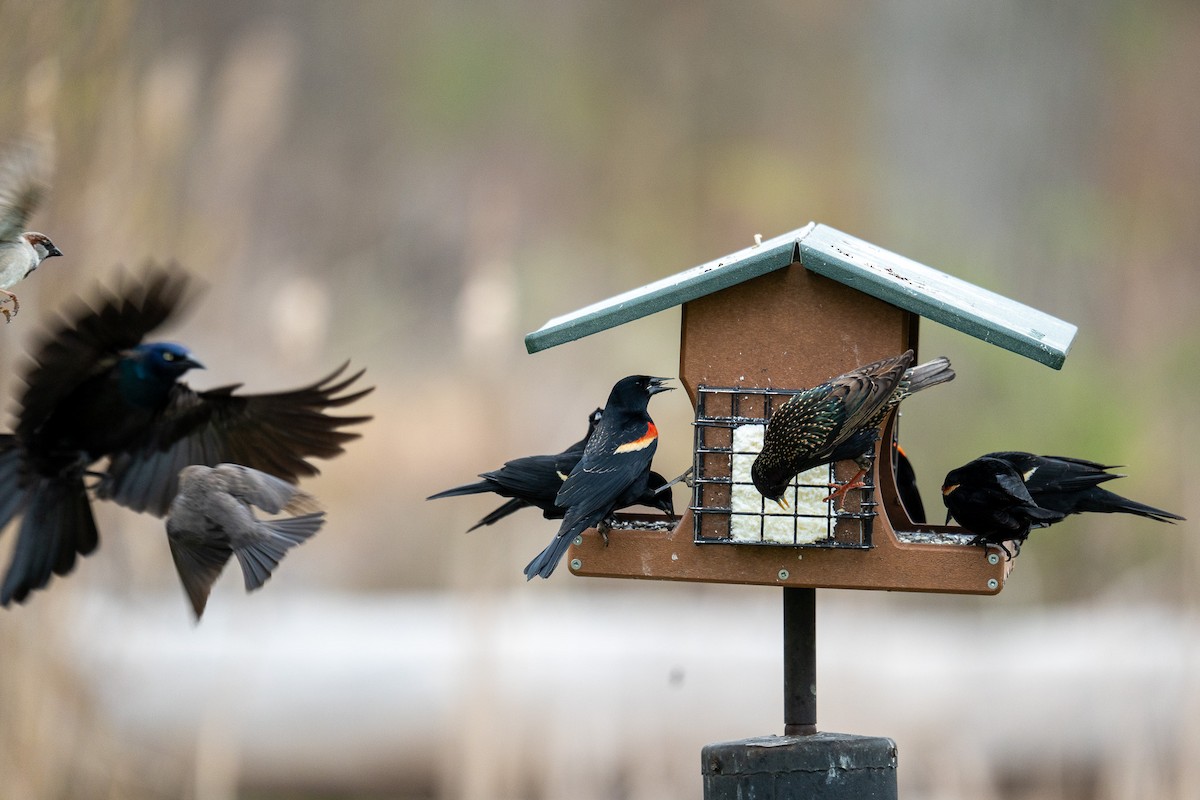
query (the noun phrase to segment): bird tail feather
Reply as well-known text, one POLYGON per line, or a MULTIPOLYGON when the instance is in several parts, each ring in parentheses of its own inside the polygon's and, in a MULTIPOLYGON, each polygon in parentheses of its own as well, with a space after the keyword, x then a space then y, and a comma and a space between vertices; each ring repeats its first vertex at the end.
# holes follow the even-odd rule
POLYGON ((324 522, 324 512, 316 512, 300 516, 273 520, 263 520, 258 523, 261 537, 248 546, 236 548, 234 552, 242 569, 246 591, 258 590, 270 577, 273 571, 290 548, 303 542, 317 532, 324 522))
POLYGON ((576 537, 589 527, 600 520, 591 516, 575 516, 569 509, 560 528, 551 543, 527 565, 523 573, 529 581, 536 575, 544 579, 549 578, 576 537))
POLYGON ((516 498, 508 501, 483 517, 476 524, 469 528, 467 532, 473 531, 483 526, 491 525, 503 518, 521 509, 530 505, 526 501, 516 498))
POLYGON ((481 481, 476 483, 459 486, 436 493, 427 497, 426 500, 488 492, 492 490, 491 485, 486 482, 481 481))
MULTIPOLYGON (((78 555, 88 555, 98 545, 98 533, 81 475, 50 478, 38 476, 24 492, 24 498, 15 501, 9 497, 10 485, 6 483, 0 505, 11 514, 21 507, 25 508, 11 562, 0 589, 0 605, 7 606, 11 601, 23 602, 30 592, 44 587, 54 574, 64 575, 71 571, 78 555)), ((9 451, 0 456, 0 476, 8 467, 9 451)))
POLYGON ((902 379, 902 389, 906 395, 915 393, 939 384, 953 380, 956 376, 950 365, 949 359, 945 357, 939 357, 922 364, 913 367, 906 371, 902 379))
POLYGON ((1129 513, 1172 524, 1176 521, 1186 521, 1182 516, 1125 498, 1110 491, 1097 487, 1090 491, 1077 510, 1080 511, 1106 513, 1129 513))

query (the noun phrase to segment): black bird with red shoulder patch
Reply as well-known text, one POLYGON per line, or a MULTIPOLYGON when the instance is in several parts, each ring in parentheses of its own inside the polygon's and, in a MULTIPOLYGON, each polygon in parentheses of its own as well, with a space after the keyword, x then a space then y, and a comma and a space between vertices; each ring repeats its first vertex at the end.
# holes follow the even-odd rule
POLYGON ((647 494, 650 478, 650 467, 657 445, 658 431, 647 410, 650 396, 674 388, 664 385, 667 379, 634 374, 614 384, 604 409, 602 418, 589 439, 581 458, 562 485, 556 497, 556 504, 564 510, 564 520, 554 539, 524 570, 528 580, 536 575, 546 578, 550 576, 576 536, 607 519, 615 509, 631 505, 647 494))
POLYGON ((927 522, 925 510, 916 479, 915 471, 909 458, 898 442, 893 441, 894 472, 899 498, 912 522, 920 524, 927 522))
POLYGON ((762 449, 752 465, 751 474, 756 487, 766 498, 780 502, 789 483, 797 474, 821 465, 852 458, 858 462, 861 471, 828 498, 843 497, 850 489, 863 485, 861 481, 870 465, 864 458, 874 446, 879 428, 889 412, 910 395, 927 388, 952 380, 955 376, 947 358, 941 357, 914 367, 915 353, 910 349, 903 354, 859 367, 814 387, 799 392, 776 410, 768 420, 762 449))
POLYGON ((1020 474, 1032 498, 1040 507, 1060 512, 1066 515, 1088 512, 1093 513, 1129 513, 1162 522, 1184 521, 1184 517, 1126 498, 1100 487, 1099 484, 1125 476, 1107 471, 1116 467, 1078 458, 1055 456, 1041 456, 1019 451, 1003 451, 986 454, 990 457, 1006 461, 1020 474))
MULTIPOLYGON (((589 417, 588 431, 586 436, 558 454, 529 456, 510 460, 499 469, 479 474, 481 481, 451 488, 427 497, 426 500, 491 492, 511 499, 480 519, 468 532, 483 526, 490 525, 519 510, 531 506, 541 509, 545 519, 563 519, 566 510, 556 505, 556 497, 564 482, 581 458, 588 441, 602 417, 602 410, 598 408, 589 417)), ((657 492, 667 484, 665 477, 651 471, 646 493, 633 504, 654 507, 669 515, 674 513, 672 496, 669 491, 657 492)))
POLYGON ((947 523, 951 517, 974 536, 970 543, 984 546, 993 545, 1000 547, 1010 559, 1019 553, 1022 545, 1033 529, 1047 526, 1061 520, 1067 515, 1063 512, 1044 508, 1036 503, 1020 474, 1008 461, 990 456, 983 456, 949 472, 943 481, 942 498, 948 510, 947 523), (1007 542, 1015 543, 1015 552, 1008 549, 1007 542))

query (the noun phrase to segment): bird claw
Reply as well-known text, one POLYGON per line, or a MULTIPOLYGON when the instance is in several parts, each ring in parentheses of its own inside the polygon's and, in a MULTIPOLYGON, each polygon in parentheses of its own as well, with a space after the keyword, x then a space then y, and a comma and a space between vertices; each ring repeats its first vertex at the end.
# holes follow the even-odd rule
POLYGON ((845 501, 848 492, 854 489, 866 487, 866 483, 862 480, 867 471, 865 468, 860 470, 857 474, 844 484, 830 484, 830 488, 835 488, 835 491, 823 499, 824 503, 836 499, 838 500, 837 511, 844 512, 845 501))
POLYGON ((611 527, 608 519, 601 521, 597 528, 598 532, 602 539, 605 548, 607 548, 609 544, 609 534, 611 527))
POLYGON ((683 481, 688 488, 694 488, 694 467, 690 466, 682 473, 662 486, 655 490, 655 494, 659 494, 669 490, 671 486, 683 481))
POLYGON ((1005 555, 1006 561, 1010 561, 1020 553, 1020 542, 1013 540, 1015 552, 1008 549, 1005 542, 993 542, 980 536, 977 536, 968 543, 971 545, 980 545, 983 549, 986 557, 990 548, 995 547, 1002 551, 1005 555))
POLYGON ((8 296, 0 300, 0 313, 4 316, 6 323, 11 322, 11 317, 16 315, 19 310, 19 302, 17 296, 13 293, 6 290, 0 290, 1 294, 8 296), (12 302, 12 310, 2 307, 10 301, 12 302))

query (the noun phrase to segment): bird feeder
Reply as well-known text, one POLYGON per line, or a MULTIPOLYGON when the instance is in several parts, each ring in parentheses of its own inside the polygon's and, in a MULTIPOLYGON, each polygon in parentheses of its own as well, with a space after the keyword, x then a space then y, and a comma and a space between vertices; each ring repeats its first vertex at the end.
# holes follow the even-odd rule
MULTIPOLYGON (((968 544, 960 528, 913 522, 900 501, 892 452, 898 429, 894 415, 886 421, 864 489, 852 491, 842 509, 823 501, 831 477, 843 480, 858 469, 849 461, 800 476, 788 492, 788 510, 762 498, 750 481, 749 468, 761 444, 762 431, 772 412, 795 393, 858 366, 918 347, 919 320, 924 317, 1059 369, 1077 330, 1074 325, 821 224, 812 224, 555 319, 525 338, 531 354, 682 304, 680 378, 695 409, 692 500, 671 529, 639 524, 639 516, 618 515, 629 527, 604 543, 594 529, 583 534, 567 556, 571 571, 576 575, 808 587, 995 594, 1003 587, 1012 563, 968 544)), ((915 402, 936 402, 938 390, 915 402)))
POLYGON ((787 493, 789 511, 763 499, 750 481, 749 471, 771 414, 795 393, 867 363, 917 348, 919 321, 923 316, 1059 369, 1077 330, 1073 325, 823 225, 810 225, 556 319, 525 337, 530 353, 567 342, 682 304, 680 378, 695 409, 692 500, 686 512, 665 529, 651 519, 622 515, 632 526, 604 542, 594 529, 582 534, 567 555, 575 575, 783 586, 784 735, 708 745, 702 753, 705 800, 757 797, 896 798, 896 744, 887 738, 816 732, 815 589, 824 587, 995 595, 1002 589, 1012 563, 971 544, 961 529, 913 522, 901 502, 893 454, 898 425, 894 414, 885 421, 866 482, 839 510, 823 500, 831 477, 845 478, 857 471, 852 461, 798 477, 787 493))

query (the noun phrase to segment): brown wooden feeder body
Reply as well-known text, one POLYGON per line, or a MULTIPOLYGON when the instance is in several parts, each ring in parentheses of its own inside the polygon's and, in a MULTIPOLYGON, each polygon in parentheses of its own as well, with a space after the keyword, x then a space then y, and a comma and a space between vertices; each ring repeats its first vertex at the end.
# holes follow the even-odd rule
MULTIPOLYGON (((811 272, 796 262, 791 266, 683 304, 680 379, 695 407, 698 385, 796 389, 813 386, 857 366, 917 348, 918 316, 811 272)), ((867 550, 772 545, 695 543, 693 514, 686 510, 673 531, 621 530, 611 534, 607 548, 596 530, 589 530, 567 556, 572 572, 580 576, 634 578, 807 587, 996 594, 1002 587, 1013 562, 989 563, 983 548, 961 544, 905 543, 898 538, 895 531, 960 531, 955 528, 912 524, 899 501, 891 458, 876 458, 875 482, 880 504, 873 528, 873 547, 867 550)), ((890 442, 893 421, 889 421, 880 442, 890 442)), ((934 391, 912 402, 932 401, 934 391)))

